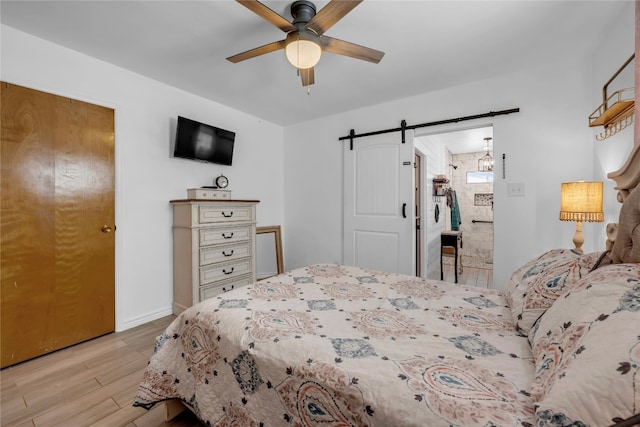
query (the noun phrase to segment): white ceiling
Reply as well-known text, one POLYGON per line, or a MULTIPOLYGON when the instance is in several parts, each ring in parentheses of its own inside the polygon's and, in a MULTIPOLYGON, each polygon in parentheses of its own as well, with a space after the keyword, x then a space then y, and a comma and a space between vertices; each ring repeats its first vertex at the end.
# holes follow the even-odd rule
MULTIPOLYGON (((331 54, 324 54, 315 70, 315 83, 309 96, 282 52, 275 52, 236 64, 226 61, 228 56, 284 38, 284 33, 235 1, 23 1, 2 0, 0 4, 1 23, 248 113, 283 126, 383 102, 440 89, 519 69, 568 55, 580 55, 592 51, 600 34, 616 20, 623 7, 622 1, 365 1, 327 31, 326 35, 387 52, 379 65, 331 54)), ((290 2, 266 0, 265 4, 288 19, 290 2)), ((318 0, 316 4, 319 11, 328 1, 318 0)))
MULTIPOLYGON (((427 135, 419 136, 427 144, 433 143, 445 146, 451 154, 460 154, 486 151, 486 143, 485 138, 493 138, 493 126, 487 127, 481 127, 464 129, 441 133, 436 133, 427 135)), ((489 147, 493 152, 493 141, 489 140, 489 147)))

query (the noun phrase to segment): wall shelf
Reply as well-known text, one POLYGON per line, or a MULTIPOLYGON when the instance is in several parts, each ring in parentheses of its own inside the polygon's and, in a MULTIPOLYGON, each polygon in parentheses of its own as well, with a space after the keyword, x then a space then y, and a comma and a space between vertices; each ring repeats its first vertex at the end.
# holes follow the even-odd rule
POLYGON ((617 120, 621 119, 624 115, 628 114, 629 110, 633 111, 634 105, 634 88, 627 88, 615 92, 589 116, 589 127, 601 126, 608 127, 617 120))
POLYGON ((438 203, 442 201, 442 199, 445 195, 447 190, 449 187, 449 179, 445 178, 433 178, 433 191, 432 195, 433 195, 434 202, 438 203))
POLYGON ((608 86, 636 56, 633 53, 631 56, 609 80, 605 84, 602 89, 603 97, 603 102, 589 117, 589 127, 604 126, 604 131, 595 137, 601 141, 621 131, 633 123, 634 116, 635 88, 629 88, 618 90, 608 97, 607 92, 608 86))

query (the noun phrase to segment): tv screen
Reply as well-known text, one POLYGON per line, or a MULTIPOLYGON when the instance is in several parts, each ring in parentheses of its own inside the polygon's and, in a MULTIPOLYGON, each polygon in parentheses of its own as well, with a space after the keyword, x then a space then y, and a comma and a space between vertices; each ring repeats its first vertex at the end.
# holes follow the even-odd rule
POLYGON ((232 165, 233 152, 235 137, 235 133, 227 130, 179 116, 177 122, 177 126, 174 151, 174 157, 189 159, 205 162, 227 165, 232 165))

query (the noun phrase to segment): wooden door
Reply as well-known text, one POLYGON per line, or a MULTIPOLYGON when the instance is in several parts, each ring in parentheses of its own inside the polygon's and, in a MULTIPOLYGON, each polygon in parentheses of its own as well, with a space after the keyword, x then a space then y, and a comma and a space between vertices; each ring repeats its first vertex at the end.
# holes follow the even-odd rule
POLYGON ((344 228, 343 241, 344 264, 406 274, 414 274, 414 239, 413 164, 413 139, 409 132, 406 136, 406 143, 401 143, 400 133, 391 133, 354 140, 353 151, 348 144, 344 144, 344 228))
POLYGON ((1 100, 0 164, 1 168, 0 240, 1 300, 1 367, 8 366, 113 331, 115 323, 114 238, 114 111, 110 109, 33 90, 4 82, 0 84, 1 100))

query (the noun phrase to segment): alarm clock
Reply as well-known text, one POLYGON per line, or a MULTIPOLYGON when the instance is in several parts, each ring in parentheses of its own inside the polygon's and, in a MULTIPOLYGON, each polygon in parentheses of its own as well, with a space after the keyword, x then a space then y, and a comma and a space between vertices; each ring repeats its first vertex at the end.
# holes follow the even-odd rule
POLYGON ((215 188, 225 189, 228 185, 228 179, 225 175, 220 175, 214 179, 214 184, 215 188))

